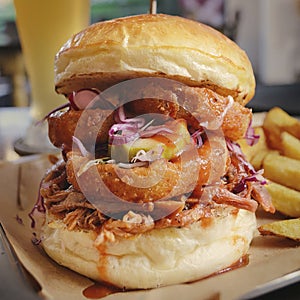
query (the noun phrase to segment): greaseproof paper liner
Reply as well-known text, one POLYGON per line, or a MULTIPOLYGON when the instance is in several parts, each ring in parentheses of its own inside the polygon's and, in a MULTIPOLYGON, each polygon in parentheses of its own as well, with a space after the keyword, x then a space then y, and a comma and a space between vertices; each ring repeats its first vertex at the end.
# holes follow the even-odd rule
MULTIPOLYGON (((47 300, 61 300, 70 299, 74 300, 87 299, 83 294, 84 289, 93 284, 91 280, 72 271, 60 266, 49 258, 44 252, 41 246, 37 246, 32 243, 33 233, 37 230, 30 227, 31 221, 28 215, 37 199, 39 184, 42 177, 46 170, 50 165, 47 155, 24 158, 12 163, 6 162, 0 164, 0 220, 11 243, 19 259, 25 268, 41 286, 40 296, 47 300)), ((300 268, 300 245, 284 238, 259 236, 258 232, 252 243, 249 253, 249 264, 231 271, 192 283, 169 286, 145 291, 134 291, 120 292, 109 295, 108 299, 120 299, 124 300, 141 299, 153 300, 164 299, 235 299, 252 290, 257 286, 296 270, 300 268)), ((259 210, 257 214, 259 225, 282 217, 281 216, 268 214, 259 210)))

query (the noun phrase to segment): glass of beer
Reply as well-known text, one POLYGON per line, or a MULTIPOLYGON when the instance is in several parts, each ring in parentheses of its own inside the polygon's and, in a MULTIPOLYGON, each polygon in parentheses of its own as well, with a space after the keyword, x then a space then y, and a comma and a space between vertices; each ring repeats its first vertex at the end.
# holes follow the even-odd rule
MULTIPOLYGON (((40 120, 52 110, 67 101, 63 96, 56 94, 54 86, 54 61, 55 55, 61 47, 73 34, 78 32, 90 24, 90 0, 51 0, 47 1, 37 0, 14 0, 17 27, 30 86, 30 112, 33 124, 40 120)), ((45 136, 45 130, 38 129, 32 125, 24 141, 28 146, 37 146, 41 144, 41 139, 35 135, 42 130, 45 136)))

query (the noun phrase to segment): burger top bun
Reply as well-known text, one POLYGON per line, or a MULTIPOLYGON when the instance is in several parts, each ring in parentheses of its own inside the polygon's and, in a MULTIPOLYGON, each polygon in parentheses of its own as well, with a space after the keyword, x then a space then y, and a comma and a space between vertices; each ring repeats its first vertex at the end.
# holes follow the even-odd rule
POLYGON ((191 86, 209 87, 222 95, 230 95, 243 106, 250 101, 254 94, 255 88, 255 81, 251 64, 245 52, 238 47, 235 43, 216 30, 198 22, 180 17, 160 14, 145 14, 106 21, 93 24, 69 39, 56 55, 55 64, 55 86, 58 93, 65 94, 84 88, 98 88, 102 90, 124 80, 140 77, 162 77, 177 80, 191 86))

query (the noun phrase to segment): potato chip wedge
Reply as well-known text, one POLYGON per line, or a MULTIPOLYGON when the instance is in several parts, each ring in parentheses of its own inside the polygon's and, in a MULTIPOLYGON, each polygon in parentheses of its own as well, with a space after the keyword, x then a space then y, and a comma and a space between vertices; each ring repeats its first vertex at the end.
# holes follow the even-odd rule
POLYGON ((288 157, 300 160, 300 139, 297 138, 287 132, 282 132, 281 136, 282 150, 283 155, 288 157))
POLYGON ((264 176, 272 181, 300 191, 300 161, 295 159, 290 158, 272 153, 268 153, 265 157, 263 161, 264 176))
POLYGON ((297 138, 300 139, 300 121, 297 119, 291 116, 279 107, 274 107, 267 113, 263 123, 263 127, 265 131, 267 139, 267 142, 270 147, 274 149, 282 150, 281 133, 285 131, 297 138))
POLYGON ((272 202, 277 211, 278 211, 283 214, 290 217, 300 217, 300 192, 294 190, 287 187, 273 182, 269 182, 266 186, 266 188, 272 198, 272 202))
POLYGON ((298 219, 291 219, 279 221, 277 221, 263 225, 258 228, 259 232, 263 235, 273 235, 287 238, 300 242, 300 218, 296 218, 298 219))

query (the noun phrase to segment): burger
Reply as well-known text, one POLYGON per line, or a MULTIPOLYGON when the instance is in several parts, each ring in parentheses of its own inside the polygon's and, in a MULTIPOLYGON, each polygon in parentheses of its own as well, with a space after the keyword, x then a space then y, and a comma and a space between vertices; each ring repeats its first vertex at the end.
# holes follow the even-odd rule
POLYGON ((266 211, 275 212, 266 189, 262 171, 256 171, 246 159, 238 144, 238 139, 245 139, 252 145, 258 138, 251 127, 252 111, 245 106, 254 95, 255 83, 252 67, 246 54, 232 41, 216 30, 201 23, 180 17, 161 14, 147 14, 115 19, 93 24, 70 38, 57 53, 55 60, 55 86, 57 93, 65 95, 67 104, 48 114, 49 137, 53 145, 61 149, 62 156, 46 173, 41 183, 39 203, 34 207, 44 211, 41 244, 48 255, 59 264, 97 281, 104 282, 123 289, 146 289, 198 280, 228 268, 246 257, 256 229, 255 213, 259 205, 266 211))

